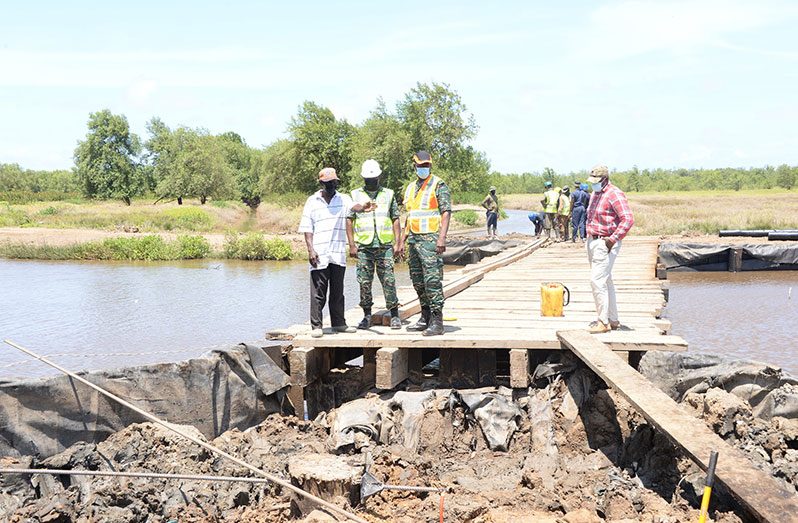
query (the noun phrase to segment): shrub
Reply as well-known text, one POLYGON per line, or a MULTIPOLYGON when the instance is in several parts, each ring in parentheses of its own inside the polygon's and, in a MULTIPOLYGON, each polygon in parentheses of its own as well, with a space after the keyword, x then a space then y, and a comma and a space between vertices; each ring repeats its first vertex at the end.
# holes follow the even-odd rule
POLYGON ((166 230, 179 229, 195 231, 200 230, 207 230, 212 224, 212 218, 207 212, 199 208, 193 207, 178 207, 164 210, 156 220, 161 227, 166 230))
POLYGON ((0 227, 15 226, 25 226, 31 224, 32 221, 25 211, 15 208, 8 204, 3 207, 0 207, 0 227))
POLYGON ((178 257, 181 259, 197 259, 207 257, 211 250, 210 244, 207 239, 202 236, 190 235, 184 235, 178 237, 177 241, 178 245, 178 257))
POLYGON ((21 204, 42 201, 82 200, 81 194, 70 192, 48 191, 35 192, 23 190, 16 190, 14 191, 6 191, 0 192, 0 201, 4 201, 15 204, 21 204))
POLYGON ((247 260, 286 260, 293 257, 293 252, 289 242, 278 238, 267 239, 260 233, 253 232, 242 236, 228 234, 225 239, 225 244, 223 250, 225 257, 247 260))
POLYGON ((477 222, 477 216, 476 211, 472 210, 461 210, 453 213, 453 217, 455 221, 463 225, 468 226, 475 226, 477 222))
POLYGON ((108 249, 111 254, 111 259, 118 260, 167 260, 176 258, 176 252, 164 241, 162 237, 154 235, 148 235, 140 237, 126 237, 110 238, 103 240, 102 245, 108 249))
POLYGON ((59 209, 53 206, 49 206, 43 209, 42 209, 37 213, 40 215, 48 216, 51 215, 55 215, 59 213, 59 209))

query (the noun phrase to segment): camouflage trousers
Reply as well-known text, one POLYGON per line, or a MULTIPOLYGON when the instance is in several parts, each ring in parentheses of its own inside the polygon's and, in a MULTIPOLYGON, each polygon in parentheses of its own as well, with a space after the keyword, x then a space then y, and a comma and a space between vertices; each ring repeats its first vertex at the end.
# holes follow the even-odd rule
POLYGON ((436 253, 437 234, 413 238, 407 244, 409 272, 414 287, 422 307, 429 307, 431 311, 439 312, 443 309, 444 297, 442 281, 443 277, 443 258, 436 253))
POLYGON ((356 275, 360 290, 360 307, 365 308, 371 308, 373 304, 372 287, 375 270, 383 288, 387 310, 399 305, 396 288, 394 268, 394 252, 391 245, 381 247, 372 247, 358 246, 358 259, 356 275))

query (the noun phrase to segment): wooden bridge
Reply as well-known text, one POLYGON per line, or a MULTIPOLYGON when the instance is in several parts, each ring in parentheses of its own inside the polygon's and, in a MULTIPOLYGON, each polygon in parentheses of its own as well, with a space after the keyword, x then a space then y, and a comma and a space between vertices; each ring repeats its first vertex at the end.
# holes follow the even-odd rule
MULTIPOLYGON (((390 330, 388 312, 382 309, 373 315, 379 326, 354 333, 334 333, 328 328, 323 338, 311 338, 307 324, 267 333, 271 339, 290 340, 289 362, 292 381, 290 398, 299 415, 315 416, 326 392, 315 386, 321 377, 350 360, 363 356, 361 377, 363 388, 390 389, 409 379, 421 382, 424 364, 439 359, 439 383, 457 386, 479 386, 503 384, 516 388, 527 388, 532 368, 552 350, 570 350, 637 409, 654 426, 705 470, 712 450, 721 453, 716 477, 756 519, 763 521, 798 521, 798 497, 756 466, 740 451, 731 446, 634 370, 643 353, 653 350, 684 351, 688 345, 682 338, 669 334, 671 322, 660 318, 669 296, 663 269, 657 265, 658 239, 632 236, 624 241, 613 272, 622 329, 599 335, 586 334, 587 323, 595 319, 595 308, 590 287, 589 270, 584 245, 540 240, 523 245, 464 268, 446 271, 444 282, 446 301, 444 309, 445 335, 426 337, 417 332, 390 330), (540 317, 540 284, 547 282, 560 282, 570 289, 571 300, 562 317, 540 317)), ((400 289, 400 315, 405 324, 414 322, 421 308, 412 288, 400 289)), ((363 317, 359 307, 347 312, 347 322, 353 326, 363 317)))

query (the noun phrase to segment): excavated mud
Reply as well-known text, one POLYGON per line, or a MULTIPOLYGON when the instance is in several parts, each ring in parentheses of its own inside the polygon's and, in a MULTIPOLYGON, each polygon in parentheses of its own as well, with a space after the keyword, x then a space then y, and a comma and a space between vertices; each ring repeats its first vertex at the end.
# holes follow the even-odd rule
MULTIPOLYGON (((333 474, 316 482, 303 476, 300 481, 320 489, 317 493, 373 522, 438 522, 442 503, 445 522, 547 522, 642 521, 664 523, 696 521, 704 473, 653 428, 634 409, 586 368, 572 363, 569 371, 552 376, 523 393, 502 388, 455 391, 444 389, 366 395, 309 421, 273 413, 256 426, 243 431, 232 429, 210 442, 217 447, 298 485, 290 470, 309 460, 321 461, 319 454, 337 456, 329 462, 360 477, 366 467, 381 483, 441 487, 444 495, 384 490, 361 502, 347 474, 346 483, 337 483, 333 474)), ((81 522, 86 521, 144 522, 239 521, 268 522, 293 521, 338 521, 326 512, 307 505, 277 486, 236 483, 90 477, 4 475, 0 480, 0 516, 5 521, 81 522)), ((250 473, 154 424, 134 424, 97 444, 79 443, 47 459, 30 456, 2 459, 0 466, 246 476, 250 473)), ((717 386, 686 392, 682 402, 719 434, 793 489, 798 485, 798 421, 779 416, 755 417, 751 404, 717 386)), ((720 487, 713 498, 711 520, 728 523, 750 520, 720 487)), ((794 391, 786 383, 770 414, 794 391)))

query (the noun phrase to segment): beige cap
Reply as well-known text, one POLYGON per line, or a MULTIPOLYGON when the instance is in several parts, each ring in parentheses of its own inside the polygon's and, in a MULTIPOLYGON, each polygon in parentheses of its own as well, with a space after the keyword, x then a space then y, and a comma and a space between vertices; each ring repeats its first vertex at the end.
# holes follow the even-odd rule
POLYGON ((598 183, 604 178, 608 178, 608 167, 604 165, 596 165, 591 169, 590 174, 587 180, 590 183, 598 183))
POLYGON ((330 167, 326 167, 319 171, 319 182, 325 182, 333 180, 338 180, 338 178, 335 169, 330 167))

